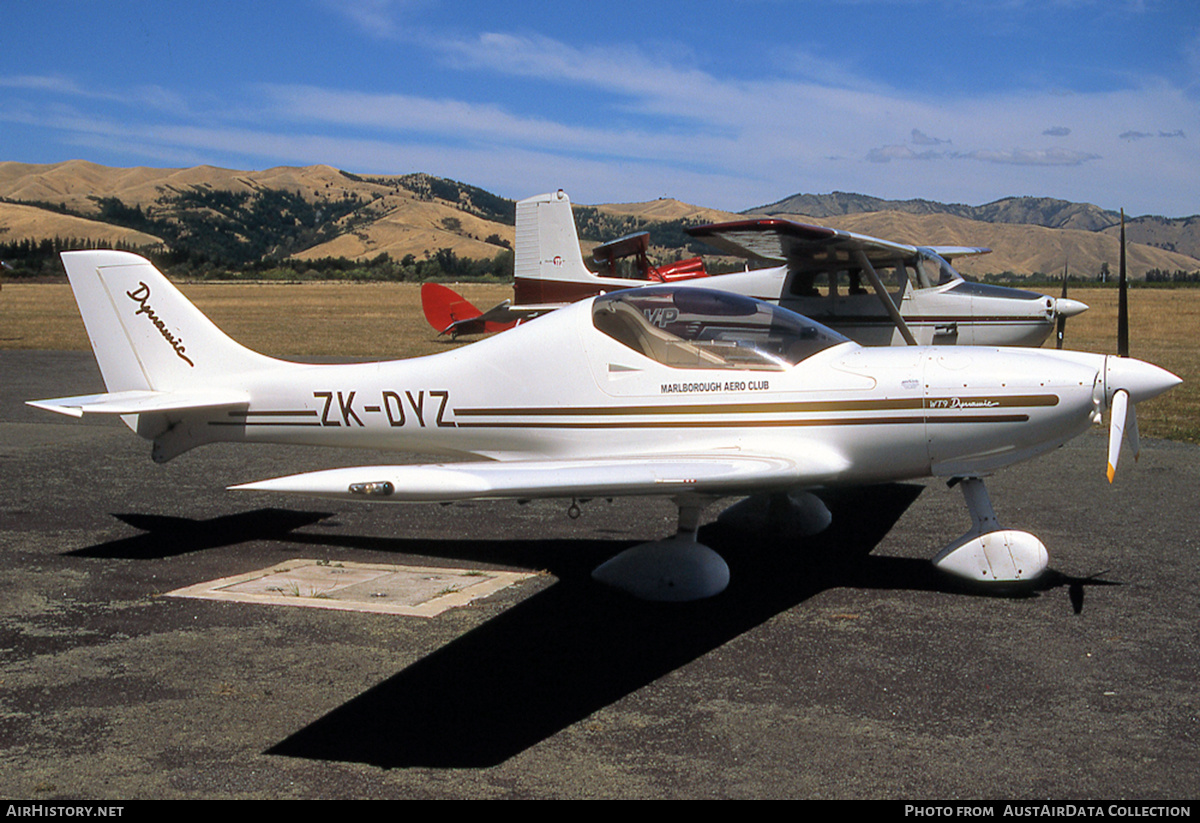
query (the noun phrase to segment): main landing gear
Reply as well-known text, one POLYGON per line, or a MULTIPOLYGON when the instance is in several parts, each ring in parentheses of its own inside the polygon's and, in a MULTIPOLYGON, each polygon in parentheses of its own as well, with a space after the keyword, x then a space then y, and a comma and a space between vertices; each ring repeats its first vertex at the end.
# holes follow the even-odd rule
POLYGON ((708 499, 686 497, 675 499, 679 514, 677 534, 667 539, 639 544, 624 551, 597 567, 591 574, 594 579, 645 600, 679 602, 701 599, 718 594, 727 587, 730 577, 729 569, 723 558, 710 548, 698 542, 697 537, 701 512, 708 499))
MULTIPOLYGON (((701 513, 709 498, 685 496, 673 499, 679 510, 677 534, 667 539, 639 544, 617 555, 596 568, 592 574, 594 579, 645 600, 681 602, 711 597, 723 591, 729 583, 730 573, 727 564, 719 554, 696 540, 701 513)), ((820 499, 808 492, 796 491, 752 496, 723 512, 719 519, 720 523, 751 532, 802 537, 818 533, 828 526, 832 518, 828 509, 820 499)))

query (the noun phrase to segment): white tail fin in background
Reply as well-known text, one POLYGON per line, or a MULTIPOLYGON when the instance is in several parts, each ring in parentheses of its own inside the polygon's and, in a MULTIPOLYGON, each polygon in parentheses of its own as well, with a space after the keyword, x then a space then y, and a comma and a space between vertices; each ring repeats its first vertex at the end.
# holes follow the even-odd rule
POLYGON ((584 264, 570 202, 566 193, 561 189, 554 193, 539 195, 519 201, 516 206, 515 279, 519 280, 551 280, 585 282, 595 281, 595 277, 584 264))
POLYGON ((62 259, 108 392, 137 391, 178 392, 196 388, 198 378, 210 383, 240 372, 267 368, 279 362, 239 345, 220 330, 148 261, 134 254, 116 251, 79 251, 62 253, 62 259))

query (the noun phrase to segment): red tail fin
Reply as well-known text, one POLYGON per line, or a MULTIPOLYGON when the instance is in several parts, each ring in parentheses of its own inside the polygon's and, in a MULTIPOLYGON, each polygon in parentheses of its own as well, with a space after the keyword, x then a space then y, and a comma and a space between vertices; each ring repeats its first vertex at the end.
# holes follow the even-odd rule
POLYGON ((478 317, 483 313, 452 289, 436 283, 423 283, 421 290, 422 306, 426 319, 434 329, 440 333, 446 332, 454 322, 478 317))

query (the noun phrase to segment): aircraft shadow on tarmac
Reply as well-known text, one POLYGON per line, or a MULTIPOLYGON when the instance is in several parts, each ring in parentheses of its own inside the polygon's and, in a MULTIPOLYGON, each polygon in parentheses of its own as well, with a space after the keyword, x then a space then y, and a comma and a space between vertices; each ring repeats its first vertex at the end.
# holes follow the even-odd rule
MULTIPOLYGON (((368 763, 380 767, 487 767, 500 763, 826 589, 834 587, 960 591, 925 560, 867 556, 922 491, 921 485, 896 484, 821 493, 834 517, 828 530, 800 545, 747 537, 715 523, 702 529, 699 538, 726 557, 732 576, 728 589, 713 599, 679 605, 642 602, 592 582, 590 569, 629 544, 616 541, 437 542, 396 540, 385 550, 480 559, 549 569, 559 581, 446 645, 273 746, 267 753, 300 758, 368 763)), ((1069 585, 1082 607, 1082 584, 1089 583, 1051 572, 1038 589, 1069 585)), ((319 543, 340 542, 339 538, 296 535, 289 539, 319 543)))
POLYGON ((144 532, 138 535, 106 542, 68 552, 72 556, 102 558, 151 559, 168 557, 256 540, 285 539, 291 531, 327 518, 331 513, 295 511, 272 508, 265 508, 206 520, 147 514, 113 514, 115 518, 144 532))

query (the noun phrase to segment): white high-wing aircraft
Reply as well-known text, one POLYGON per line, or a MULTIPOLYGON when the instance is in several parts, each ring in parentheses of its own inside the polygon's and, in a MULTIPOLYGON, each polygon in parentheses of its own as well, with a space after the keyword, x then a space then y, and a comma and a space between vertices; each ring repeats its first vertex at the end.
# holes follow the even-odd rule
POLYGON ((427 319, 440 332, 455 334, 502 330, 523 319, 536 316, 574 301, 620 289, 666 282, 733 292, 782 305, 828 326, 864 345, 948 344, 1040 346, 1059 320, 1086 311, 1086 304, 1064 297, 1058 298, 1018 289, 968 282, 949 264, 951 258, 988 253, 989 249, 973 247, 914 247, 844 231, 771 218, 693 227, 688 233, 727 253, 749 258, 767 267, 707 277, 699 258, 656 269, 645 258, 647 234, 631 235, 605 244, 596 250, 597 263, 605 273, 596 275, 584 265, 568 195, 561 190, 517 202, 513 299, 482 313, 448 288, 428 283, 422 293, 427 319), (638 265, 628 266, 620 277, 617 257, 635 257, 638 265))
POLYGON ((136 255, 111 250, 63 253, 62 257, 108 392, 32 402, 33 406, 69 415, 118 415, 139 435, 153 442, 152 457, 161 463, 204 443, 223 441, 324 445, 454 455, 466 462, 341 468, 253 482, 232 488, 382 502, 666 495, 679 509, 678 535, 631 548, 597 568, 594 576, 647 599, 690 599, 717 594, 730 576, 724 560, 696 540, 701 510, 707 502, 729 495, 772 495, 773 508, 792 500, 803 526, 815 532, 828 523, 829 511, 806 489, 934 477, 959 478, 975 526, 933 558, 939 568, 969 580, 1003 584, 1035 579, 1049 564, 1045 546, 1030 533, 1000 529, 982 480, 985 474, 1061 445, 1111 410, 1110 479, 1124 436, 1137 449, 1134 405, 1178 385, 1178 377, 1153 365, 1128 358, 1065 351, 968 347, 863 347, 802 315, 740 295, 675 285, 618 291, 581 301, 508 331, 452 351, 401 361, 337 365, 288 363, 249 351, 226 336, 149 263, 136 255))

